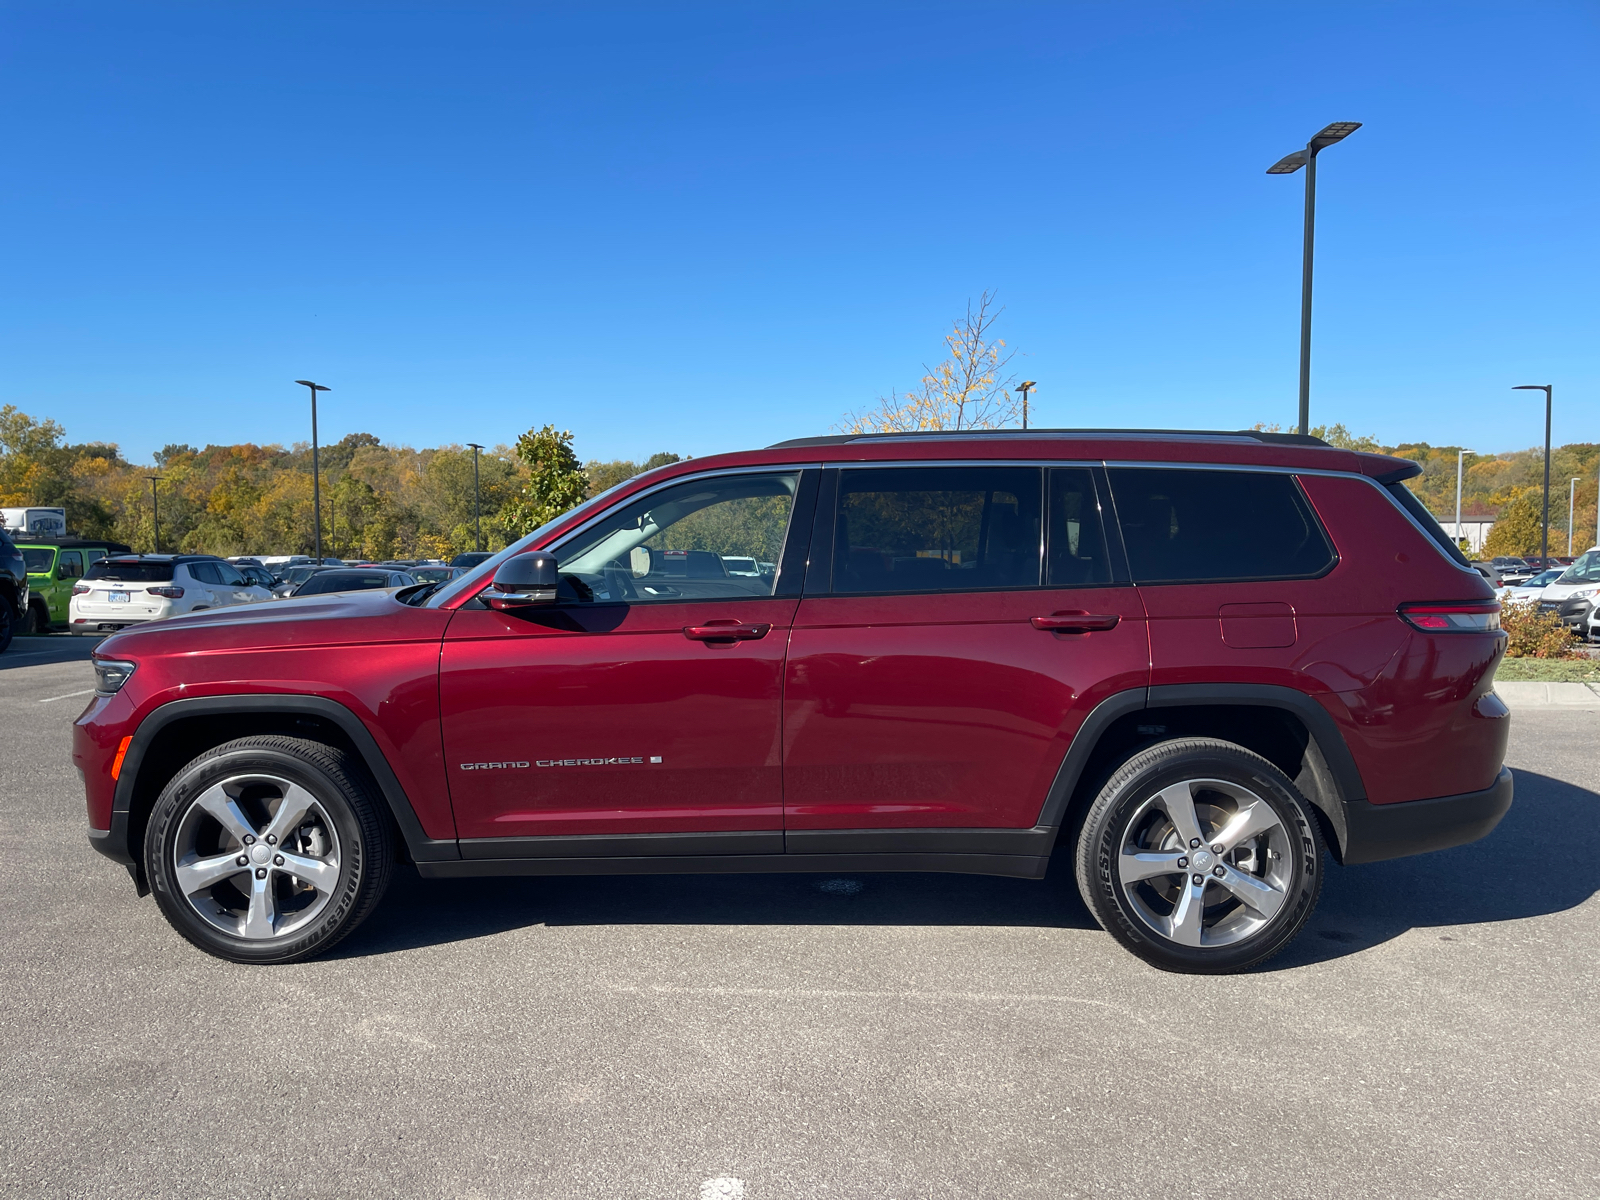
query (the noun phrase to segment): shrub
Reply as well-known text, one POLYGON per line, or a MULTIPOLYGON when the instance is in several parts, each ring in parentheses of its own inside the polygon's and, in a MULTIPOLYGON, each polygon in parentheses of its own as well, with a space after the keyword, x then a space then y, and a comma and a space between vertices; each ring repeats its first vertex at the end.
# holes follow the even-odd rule
POLYGON ((1575 648, 1573 636, 1555 612, 1540 612, 1535 600, 1512 600, 1502 602, 1501 627, 1510 635, 1505 657, 1512 658, 1565 659, 1582 657, 1575 648))

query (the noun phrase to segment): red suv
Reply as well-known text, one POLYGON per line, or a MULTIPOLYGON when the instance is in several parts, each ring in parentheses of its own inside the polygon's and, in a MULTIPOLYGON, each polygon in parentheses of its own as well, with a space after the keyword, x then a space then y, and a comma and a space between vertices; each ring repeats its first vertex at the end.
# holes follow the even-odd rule
POLYGON ((1150 963, 1170 970, 1225 973, 1257 965, 1296 936, 1317 902, 1326 853, 1350 865, 1454 846, 1486 835, 1509 808, 1508 711, 1490 689, 1504 642, 1493 592, 1402 483, 1418 466, 1290 435, 1100 431, 831 436, 670 465, 627 480, 450 582, 206 612, 119 633, 97 649, 98 694, 75 724, 74 758, 86 782, 90 837, 197 947, 237 962, 289 962, 328 948, 374 908, 397 861, 429 877, 594 873, 956 871, 1042 879, 1054 850, 1070 855, 1086 905, 1110 934, 1150 963))

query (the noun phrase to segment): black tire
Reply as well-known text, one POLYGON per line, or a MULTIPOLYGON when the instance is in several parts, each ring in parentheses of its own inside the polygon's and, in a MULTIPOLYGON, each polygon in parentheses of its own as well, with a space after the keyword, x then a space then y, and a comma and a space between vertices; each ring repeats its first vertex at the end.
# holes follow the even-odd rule
POLYGON ((259 736, 234 740, 205 752, 180 770, 159 795, 148 822, 143 851, 146 877, 162 913, 178 932, 203 951, 238 964, 292 963, 327 950, 357 927, 377 905, 389 882, 394 856, 389 820, 375 786, 360 761, 333 746, 284 736, 259 736), (179 886, 181 869, 192 873, 216 863, 217 881, 187 896, 179 886), (278 842, 266 850, 277 815, 292 822, 278 842), (319 870, 320 878, 299 878, 290 872, 296 861, 319 870), (231 799, 230 826, 213 817, 231 799), (310 803, 303 822, 283 810, 310 803))
POLYGON ((1095 918, 1117 941, 1156 968, 1183 973, 1222 974, 1249 970, 1277 954, 1297 936, 1315 908, 1321 887, 1324 839, 1311 805, 1280 770, 1259 755, 1229 742, 1186 737, 1161 743, 1135 754, 1112 773, 1088 811, 1076 848, 1076 873, 1081 895, 1095 918), (1200 838, 1182 839, 1178 826, 1193 820, 1200 838), (1233 833, 1259 827, 1263 828, 1229 846, 1233 833), (1189 797, 1189 814, 1174 818, 1170 810, 1183 808, 1183 796, 1189 797))
POLYGON ((18 623, 15 610, 9 597, 0 594, 0 653, 4 652, 11 645, 18 623))
POLYGON ((25 632, 34 635, 44 635, 49 633, 51 625, 48 608, 43 602, 30 602, 28 619, 25 632))

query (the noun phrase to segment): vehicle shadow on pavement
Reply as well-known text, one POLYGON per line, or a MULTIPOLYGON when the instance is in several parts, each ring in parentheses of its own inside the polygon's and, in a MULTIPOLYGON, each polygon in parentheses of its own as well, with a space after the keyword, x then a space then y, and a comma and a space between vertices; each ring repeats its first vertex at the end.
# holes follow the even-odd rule
POLYGON ((1557 831, 1600 829, 1600 795, 1567 782, 1529 771, 1514 770, 1515 803, 1497 828, 1480 842, 1424 856, 1329 870, 1318 909, 1300 938, 1264 968, 1285 969, 1361 951, 1415 929, 1436 929, 1445 940, 1453 940, 1452 927, 1530 918, 1572 909, 1600 891, 1600 863, 1587 837, 1560 836, 1557 831))
POLYGON ((88 661, 101 638, 78 635, 55 636, 19 635, 14 638, 11 644, 0 656, 0 671, 67 662, 88 661))
MULTIPOLYGON (((423 880, 409 866, 398 873, 383 904, 331 957, 362 957, 482 937, 533 925, 804 925, 1003 926, 1096 929, 1077 893, 1069 856, 1059 850, 1044 882, 974 876, 925 874, 560 876, 439 881, 423 880)), ((1516 803, 1498 828, 1482 842, 1430 855, 1347 868, 1329 865, 1319 908, 1299 939, 1262 969, 1281 970, 1336 959, 1382 944, 1412 929, 1460 926, 1538 916, 1573 908, 1600 890, 1600 863, 1583 838, 1552 838, 1552 829, 1590 829, 1600 826, 1600 795, 1546 775, 1516 771, 1516 803)))

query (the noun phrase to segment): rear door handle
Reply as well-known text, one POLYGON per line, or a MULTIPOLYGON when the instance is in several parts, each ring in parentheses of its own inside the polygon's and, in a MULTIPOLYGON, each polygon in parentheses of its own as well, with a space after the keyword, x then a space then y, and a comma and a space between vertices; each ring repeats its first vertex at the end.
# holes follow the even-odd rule
POLYGON ((770 623, 749 624, 734 622, 714 622, 704 625, 683 627, 683 633, 687 638, 709 643, 718 642, 730 642, 763 639, 772 627, 770 623))
POLYGON ((1085 633, 1093 631, 1107 631, 1116 627, 1121 617, 1116 614, 1095 614, 1077 611, 1056 613, 1048 616, 1034 616, 1030 623, 1037 629, 1060 633, 1085 633))

